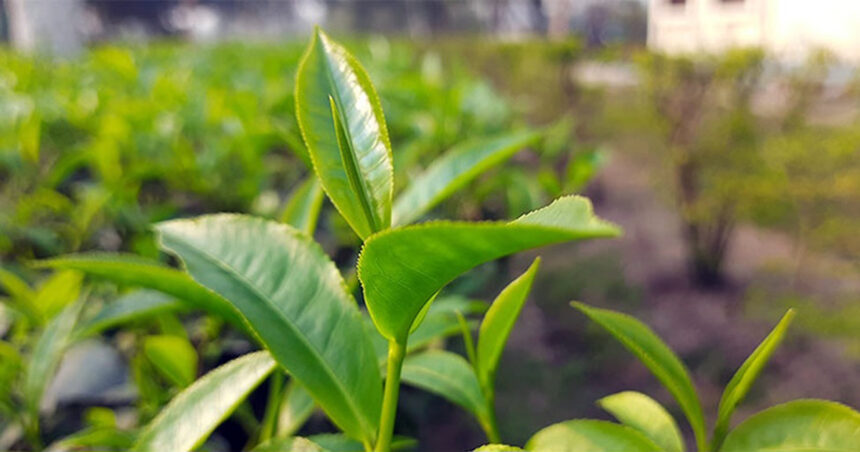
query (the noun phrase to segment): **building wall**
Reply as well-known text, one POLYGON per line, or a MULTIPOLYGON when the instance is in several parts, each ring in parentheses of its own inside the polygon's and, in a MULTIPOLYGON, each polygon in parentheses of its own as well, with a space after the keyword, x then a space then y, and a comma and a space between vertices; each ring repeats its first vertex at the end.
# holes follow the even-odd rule
POLYGON ((649 19, 648 44, 651 48, 671 53, 719 52, 731 47, 748 46, 760 46, 771 52, 788 59, 798 59, 819 48, 827 48, 844 59, 860 61, 860 0, 674 0, 649 0, 649 19))

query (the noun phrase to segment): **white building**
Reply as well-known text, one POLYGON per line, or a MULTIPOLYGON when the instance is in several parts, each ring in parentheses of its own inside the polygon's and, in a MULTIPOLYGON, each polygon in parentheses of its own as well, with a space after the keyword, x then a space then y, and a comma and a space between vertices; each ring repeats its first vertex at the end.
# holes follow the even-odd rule
POLYGON ((845 60, 860 61, 860 0, 648 0, 648 44, 651 48, 671 53, 718 52, 731 47, 757 46, 784 58, 792 60, 802 58, 811 50, 828 49, 845 60))

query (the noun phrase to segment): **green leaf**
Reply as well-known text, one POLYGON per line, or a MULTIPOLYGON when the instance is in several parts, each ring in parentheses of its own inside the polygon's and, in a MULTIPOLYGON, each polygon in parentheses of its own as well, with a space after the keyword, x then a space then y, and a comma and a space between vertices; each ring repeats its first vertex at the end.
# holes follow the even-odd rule
POLYGON ((292 226, 312 236, 315 229, 324 197, 324 193, 318 179, 312 174, 303 182, 290 194, 290 198, 280 216, 281 222, 292 226))
POLYGON ((552 425, 537 432, 526 444, 525 450, 547 452, 662 452, 660 448, 645 436, 632 428, 604 421, 590 420, 571 420, 552 425))
POLYGON ((297 119, 314 167, 323 187, 335 206, 358 235, 363 238, 390 225, 393 188, 393 169, 391 147, 379 99, 364 69, 344 48, 317 29, 300 63, 296 79, 296 109, 297 119))
POLYGON ((90 336, 116 326, 170 312, 175 312, 183 309, 183 304, 175 299, 157 291, 142 289, 125 294, 115 301, 103 307, 97 314, 81 325, 76 333, 78 337, 90 336))
POLYGON ((578 239, 615 236, 619 233, 617 228, 593 215, 591 205, 585 198, 572 196, 561 198, 549 205, 511 222, 464 223, 460 222, 431 222, 384 231, 367 239, 358 261, 358 275, 362 282, 367 307, 377 329, 386 339, 404 342, 415 318, 432 296, 453 279, 479 264, 510 254, 536 247, 578 239), (419 249, 422 259, 414 259, 419 249))
POLYGON ((171 335, 146 336, 143 344, 144 354, 169 381, 180 387, 186 387, 194 381, 197 373, 198 357, 196 351, 187 338, 171 335))
POLYGON ((635 391, 625 391, 602 398, 597 402, 601 408, 611 413, 622 423, 642 433, 667 452, 684 452, 684 446, 680 431, 674 419, 659 403, 646 395, 635 391))
POLYGON ((31 415, 35 415, 38 411, 41 400, 48 383, 53 377, 65 351, 72 343, 74 329, 83 306, 83 302, 75 302, 65 308, 46 325, 34 348, 30 357, 24 383, 24 393, 27 409, 31 415))
POLYGON ((430 350, 405 358, 403 366, 401 376, 403 382, 426 390, 436 394, 467 410, 474 415, 482 426, 488 426, 490 417, 487 403, 471 365, 462 356, 442 350, 430 350))
POLYGON ((81 285, 83 276, 80 272, 69 270, 57 272, 50 276, 37 291, 35 295, 34 302, 36 308, 40 310, 42 314, 45 318, 50 319, 66 306, 77 299, 80 293, 81 285))
POLYGON ((720 452, 860 452, 860 413, 846 406, 833 402, 818 400, 797 400, 769 408, 752 416, 732 430, 725 439, 720 452))
POLYGON ((157 262, 132 255, 96 253, 89 254, 69 255, 64 257, 37 262, 36 267, 64 268, 78 270, 90 275, 122 285, 148 288, 168 294, 196 309, 200 309, 223 318, 243 331, 249 331, 242 317, 228 302, 196 282, 186 273, 167 267, 157 262))
POLYGON ((726 387, 720 401, 717 421, 715 425, 711 446, 711 450, 718 451, 730 426, 731 417, 738 404, 743 401, 754 382, 758 377, 772 355, 781 342, 795 314, 794 310, 789 310, 771 332, 753 352, 736 372, 726 387))
POLYGON ((313 399, 307 391, 299 384, 294 380, 290 380, 284 393, 279 414, 277 432, 278 436, 286 437, 291 436, 297 432, 306 422, 313 412, 315 405, 313 399))
POLYGON ((255 447, 251 452, 334 452, 323 448, 316 443, 307 438, 297 437, 289 437, 287 438, 274 438, 255 447))
POLYGON ((36 293, 17 275, 0 267, 0 285, 6 290, 9 295, 14 307, 19 310, 24 314, 32 321, 39 325, 44 321, 41 312, 35 304, 36 293))
POLYGON ((361 314, 336 267, 319 246, 305 234, 288 226, 271 221, 239 215, 222 214, 199 217, 193 220, 178 220, 158 224, 156 228, 163 247, 180 258, 194 279, 231 302, 247 319, 252 329, 281 366, 307 390, 330 418, 351 437, 368 441, 375 437, 381 404, 381 379, 378 366, 368 365, 376 360, 372 345, 363 327, 361 314))
POLYGON ((472 141, 455 147, 436 160, 403 191, 395 200, 392 213, 394 226, 403 225, 412 222, 483 173, 506 160, 539 138, 540 134, 530 131, 518 131, 498 137, 472 141))
POLYGON ((477 357, 475 368, 477 375, 482 387, 488 396, 493 395, 493 390, 496 370, 508 337, 526 300, 540 263, 540 258, 537 258, 525 272, 502 290, 493 303, 484 317, 480 327, 477 348, 477 357))
POLYGON ((525 452, 524 449, 512 446, 497 444, 488 444, 490 445, 485 445, 473 450, 472 452, 525 452))
POLYGON ((685 414, 693 430, 699 450, 706 450, 705 426, 701 405, 692 382, 685 366, 671 350, 649 327, 630 316, 609 310, 593 308, 581 303, 575 302, 571 304, 604 328, 617 339, 641 361, 669 391, 678 402, 685 414))
POLYGON ((276 365, 268 352, 255 352, 233 360, 215 369, 198 380, 170 401, 162 410, 146 427, 138 439, 135 450, 139 452, 190 451, 200 445, 209 435, 247 396, 256 387, 271 373, 276 365))

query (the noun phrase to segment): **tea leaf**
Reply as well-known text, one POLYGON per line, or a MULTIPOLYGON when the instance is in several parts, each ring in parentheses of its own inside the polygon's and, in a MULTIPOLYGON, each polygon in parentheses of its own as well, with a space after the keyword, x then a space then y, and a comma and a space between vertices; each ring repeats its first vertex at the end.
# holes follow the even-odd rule
POLYGON ((197 353, 187 338, 171 335, 157 335, 144 338, 144 353, 147 357, 164 376, 174 384, 180 387, 186 387, 194 381, 196 376, 198 359, 197 353))
POLYGON ((317 177, 311 174, 306 181, 302 182, 290 195, 290 198, 280 216, 280 221, 290 225, 312 236, 316 226, 324 197, 324 193, 317 177))
POLYGON ((40 310, 46 319, 50 319, 66 306, 77 299, 80 293, 81 285, 83 276, 80 272, 69 270, 57 272, 50 276, 42 285, 35 294, 34 303, 36 308, 40 310))
POLYGON ((793 451, 816 452, 853 452, 860 451, 860 413, 846 406, 833 402, 818 400, 797 400, 769 408, 752 416, 728 433, 719 452, 786 452, 793 451))
POLYGON ((524 449, 512 446, 497 444, 488 444, 490 445, 485 445, 473 450, 472 452, 524 452, 524 449))
MULTIPOLYGON (((354 440, 348 438, 340 434, 316 434, 307 438, 321 447, 327 452, 363 452, 365 449, 362 444, 354 440)), ((417 443, 415 439, 402 436, 394 436, 391 445, 391 450, 395 451, 407 449, 413 449, 417 443)))
POLYGON ((233 360, 215 369, 198 380, 171 400, 146 427, 138 439, 135 450, 139 452, 190 451, 199 446, 220 423, 235 410, 242 400, 268 376, 275 367, 275 363, 268 352, 255 352, 233 360))
POLYGON ((315 170, 326 192, 337 209, 361 238, 389 227, 391 220, 391 203, 393 191, 393 169, 391 148, 381 106, 376 93, 366 73, 356 59, 324 33, 317 29, 300 63, 296 79, 296 115, 315 170))
POLYGON ((333 452, 323 448, 314 442, 307 438, 299 437, 288 437, 286 438, 274 438, 255 447, 251 452, 283 452, 287 451, 292 452, 333 452))
POLYGON ((193 278, 229 301, 243 314, 258 337, 275 358, 313 397, 330 418, 352 438, 372 441, 377 427, 381 400, 381 380, 378 367, 367 363, 376 362, 374 350, 363 328, 361 314, 336 267, 319 246, 305 234, 291 227, 271 221, 238 215, 223 214, 199 217, 193 220, 178 220, 157 224, 156 229, 163 247, 180 258, 193 278))
POLYGON ((124 295, 115 301, 104 306, 98 313, 83 324, 75 334, 79 337, 93 335, 110 328, 127 323, 154 316, 162 313, 179 311, 184 307, 182 303, 173 298, 166 295, 161 292, 143 289, 131 292, 124 295))
POLYGON ((486 425, 489 418, 488 406, 471 365, 462 356, 442 350, 430 350, 406 358, 404 362, 401 377, 403 382, 426 390, 436 394, 462 407, 474 415, 482 425, 486 425))
POLYGON ((540 263, 540 258, 537 258, 525 272, 503 289, 491 305, 482 322, 480 327, 477 348, 477 357, 475 365, 476 374, 486 394, 493 394, 493 390, 496 370, 508 337, 526 300, 540 263))
POLYGON ((186 273, 165 266, 156 261, 146 259, 131 255, 115 254, 89 253, 87 254, 71 255, 59 258, 36 262, 35 266, 40 267, 61 268, 78 270, 92 276, 108 280, 117 284, 140 287, 156 290, 173 296, 196 309, 200 309, 223 318, 243 331, 248 331, 246 324, 239 313, 225 300, 196 282, 186 273))
POLYGON ((392 215, 392 222, 394 226, 407 224, 412 222, 483 173, 506 160, 537 139, 540 135, 531 131, 520 131, 497 137, 474 141, 453 148, 436 160, 405 189, 395 200, 392 215))
POLYGON ((574 306, 604 328, 617 339, 645 365, 669 391, 678 402, 685 414, 693 430, 699 449, 704 450, 706 445, 704 420, 701 405, 692 382, 684 365, 665 343, 646 325, 630 316, 612 311, 590 307, 584 304, 575 302, 574 306))
POLYGON ((612 414, 622 423, 642 433, 667 452, 684 452, 684 446, 682 437, 674 418, 656 401, 644 394, 633 391, 626 391, 602 398, 597 402, 599 406, 612 414))
POLYGON ((591 205, 586 199, 574 196, 560 198, 550 205, 509 222, 464 223, 460 222, 431 222, 384 231, 368 238, 359 259, 358 274, 362 282, 367 307, 377 329, 386 339, 404 342, 415 318, 433 295, 453 279, 481 263, 531 248, 578 239, 616 236, 617 228, 593 215, 591 205), (421 250, 420 259, 416 259, 416 250, 421 250))
POLYGON ((793 310, 789 310, 771 332, 746 360, 732 378, 726 387, 720 401, 718 412, 718 418, 714 430, 711 449, 715 451, 719 449, 728 430, 731 417, 736 407, 745 397, 775 350, 781 342, 795 314, 793 310))
POLYGON ((15 274, 0 267, 0 284, 10 296, 9 300, 12 302, 12 306, 19 310, 24 314, 32 321, 37 324, 41 324, 44 320, 40 311, 35 303, 36 292, 32 290, 25 281, 15 274))
POLYGON ((277 434, 284 437, 291 436, 299 430, 313 413, 315 405, 313 399, 307 391, 299 384, 294 380, 290 380, 284 392, 278 419, 277 434))
POLYGON ((660 448, 645 436, 632 428, 604 421, 590 420, 571 420, 552 425, 537 432, 526 444, 526 450, 531 450, 545 452, 565 452, 569 451, 582 452, 662 452, 660 448))

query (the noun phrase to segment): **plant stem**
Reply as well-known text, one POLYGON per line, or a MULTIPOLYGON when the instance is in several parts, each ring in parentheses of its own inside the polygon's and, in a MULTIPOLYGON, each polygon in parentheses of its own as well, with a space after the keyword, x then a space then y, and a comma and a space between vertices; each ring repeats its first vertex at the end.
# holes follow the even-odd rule
POLYGON ((278 370, 271 376, 266 408, 258 441, 262 443, 270 439, 274 434, 277 426, 278 416, 283 397, 284 373, 278 370))
POLYGON ((375 448, 375 452, 389 452, 390 448, 396 414, 399 392, 400 379, 403 361, 406 349, 405 340, 403 344, 392 340, 389 344, 386 379, 385 381, 383 401, 379 432, 375 448))
POLYGON ((498 428, 495 407, 495 400, 494 393, 491 389, 490 391, 485 391, 485 397, 487 401, 488 414, 485 422, 481 422, 490 443, 501 443, 501 440, 498 428))

